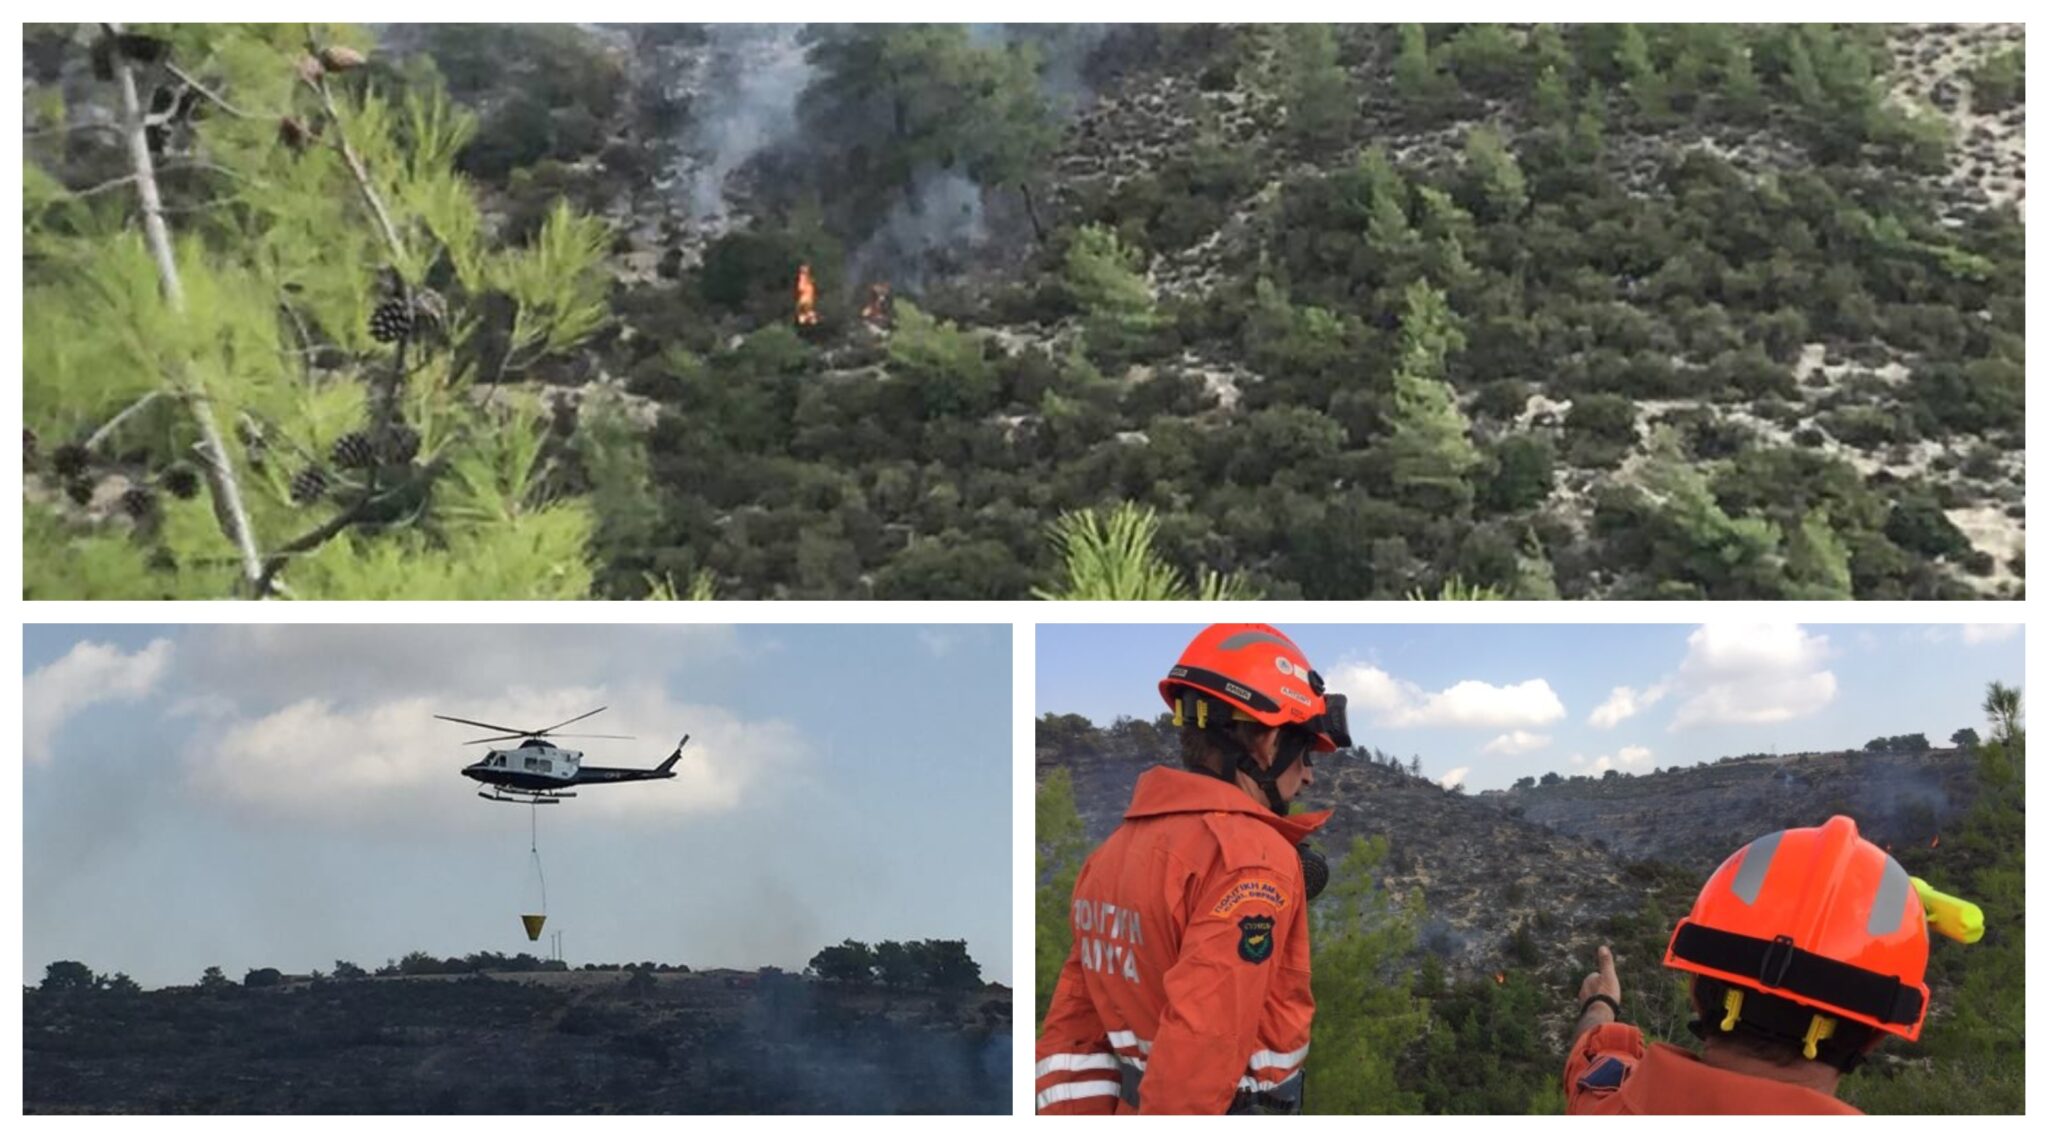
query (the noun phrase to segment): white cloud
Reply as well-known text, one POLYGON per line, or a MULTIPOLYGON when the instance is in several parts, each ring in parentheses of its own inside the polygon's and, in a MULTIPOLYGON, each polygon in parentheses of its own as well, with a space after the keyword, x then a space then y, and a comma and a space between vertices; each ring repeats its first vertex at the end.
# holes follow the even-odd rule
POLYGON ((1667 685, 1659 683, 1638 691, 1632 687, 1620 686, 1613 688, 1608 698, 1589 715, 1587 723, 1595 728, 1611 729, 1621 722, 1644 712, 1663 698, 1668 691, 1667 685))
POLYGON ((23 692, 24 752, 27 762, 41 766, 50 762, 52 740, 73 715, 93 705, 113 701, 136 701, 150 694, 164 675, 174 649, 167 639, 158 639, 129 655, 113 645, 87 641, 79 643, 61 658, 36 670, 25 679, 23 692))
POLYGON ((1544 679, 1534 679, 1503 686, 1467 679, 1435 693, 1409 681, 1399 679, 1372 665, 1349 664, 1338 667, 1329 688, 1346 694, 1352 707, 1372 712, 1377 725, 1389 727, 1462 727, 1504 729, 1540 726, 1562 719, 1566 713, 1560 699, 1544 679))
POLYGON ((1550 737, 1521 730, 1516 730, 1496 737, 1481 748, 1483 754, 1515 755, 1528 752, 1548 745, 1551 741, 1550 737))
POLYGON ((1779 723, 1813 714, 1830 704, 1838 689, 1835 675, 1823 666, 1829 651, 1827 639, 1790 624, 1703 625, 1688 637, 1688 653, 1680 667, 1677 687, 1686 695, 1671 724, 1672 731, 1696 725, 1779 723))
POLYGON ((652 670, 676 685, 679 671, 713 677, 729 667, 737 654, 767 651, 763 636, 722 625, 505 625, 240 624, 197 627, 181 638, 181 653, 201 693, 251 711, 271 710, 316 694, 340 704, 360 706, 434 693, 467 701, 493 699, 512 688, 534 685, 537 675, 561 687, 596 686, 621 674, 652 670))
POLYGON ((2020 632, 2021 626, 2017 624, 1966 624, 1960 629, 1964 643, 1972 645, 2000 642, 2011 638, 2020 632))
POLYGON ((780 722, 746 722, 719 708, 672 703, 656 685, 643 683, 621 689, 516 690, 496 699, 454 708, 428 696, 388 700, 360 707, 342 707, 324 699, 301 700, 269 714, 224 724, 186 747, 187 778, 195 789, 261 817, 313 823, 386 821, 398 826, 488 823, 485 806, 461 801, 477 789, 458 769, 481 755, 483 749, 461 745, 475 730, 431 718, 436 712, 513 725, 554 723, 607 702, 611 705, 602 724, 578 724, 597 732, 638 733, 637 741, 562 739, 562 746, 584 752, 588 766, 653 767, 686 731, 692 736, 671 780, 583 788, 565 808, 613 821, 643 821, 735 809, 757 785, 798 768, 809 749, 795 728, 780 722), (472 804, 478 812, 465 816, 457 811, 472 804))
POLYGON ((1573 754, 1569 760, 1573 765, 1588 766, 1592 771, 1603 772, 1611 769, 1627 771, 1632 771, 1644 766, 1654 757, 1650 749, 1637 745, 1628 745, 1620 748, 1612 755, 1603 754, 1589 760, 1582 754, 1573 754))
POLYGON ((1447 772, 1440 780, 1440 785, 1447 789, 1462 784, 1470 770, 1470 767, 1458 767, 1447 772))

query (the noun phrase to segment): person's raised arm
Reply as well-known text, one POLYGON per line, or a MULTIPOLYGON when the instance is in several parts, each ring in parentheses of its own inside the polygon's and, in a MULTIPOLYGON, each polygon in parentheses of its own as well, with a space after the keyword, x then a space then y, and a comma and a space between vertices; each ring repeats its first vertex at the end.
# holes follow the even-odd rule
POLYGON ((1614 1022, 1619 1018, 1621 990, 1610 947, 1603 944, 1598 950, 1596 971, 1588 974, 1582 982, 1579 992, 1580 1014, 1572 1037, 1575 1042, 1589 1031, 1603 1024, 1614 1022))

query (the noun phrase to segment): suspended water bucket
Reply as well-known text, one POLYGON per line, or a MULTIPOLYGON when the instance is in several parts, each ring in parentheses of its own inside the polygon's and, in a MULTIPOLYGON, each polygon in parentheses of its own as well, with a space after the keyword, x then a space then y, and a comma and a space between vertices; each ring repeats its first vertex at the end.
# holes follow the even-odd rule
POLYGON ((543 914, 523 914, 520 918, 529 940, 537 942, 547 917, 543 914))

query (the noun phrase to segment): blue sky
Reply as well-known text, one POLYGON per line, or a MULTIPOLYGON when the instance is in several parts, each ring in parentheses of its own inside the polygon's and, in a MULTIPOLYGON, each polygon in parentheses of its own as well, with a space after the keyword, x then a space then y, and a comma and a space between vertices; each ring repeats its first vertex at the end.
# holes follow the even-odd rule
MULTIPOLYGON (((1420 754, 1425 774, 1476 790, 1506 786, 1519 777, 1554 770, 1569 774, 1614 768, 1636 773, 1758 751, 1786 752, 1857 747, 1874 736, 1921 732, 1942 743, 1959 727, 1984 728, 1980 705, 1987 682, 2022 683, 2022 638, 2017 626, 1821 625, 1291 625, 1283 625, 1334 689, 1350 695, 1353 740, 1407 757, 1420 754)), ((1040 625, 1037 638, 1036 712, 1080 713, 1101 724, 1123 714, 1151 718, 1164 709, 1154 685, 1200 627, 1192 625, 1040 625)))
POLYGON ((24 982, 38 981, 47 962, 70 958, 153 985, 191 982, 211 963, 238 979, 247 968, 330 969, 337 958, 372 966, 416 948, 440 955, 530 949, 516 918, 537 893, 529 862, 529 807, 481 802, 457 769, 482 751, 459 743, 485 733, 431 719, 436 712, 516 725, 543 725, 610 703, 586 728, 638 738, 573 742, 593 765, 654 766, 686 731, 694 736, 674 781, 591 788, 538 814, 550 920, 571 962, 651 959, 699 966, 802 966, 816 949, 850 936, 864 940, 965 937, 988 979, 1011 982, 1011 663, 1008 626, 231 625, 175 627, 25 627, 24 982), (915 716, 890 712, 892 697, 917 692, 915 716))

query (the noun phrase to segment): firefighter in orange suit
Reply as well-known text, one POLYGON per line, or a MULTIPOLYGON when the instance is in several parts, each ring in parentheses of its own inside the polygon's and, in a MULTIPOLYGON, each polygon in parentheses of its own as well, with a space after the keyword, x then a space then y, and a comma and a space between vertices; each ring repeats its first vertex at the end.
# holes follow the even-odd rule
POLYGON ((1081 867, 1069 912, 1074 941, 1037 1042, 1037 1101, 1040 1113, 1298 1113, 1314 1008, 1311 991, 1307 904, 1327 879, 1327 865, 1305 842, 1328 814, 1288 815, 1289 802, 1311 779, 1309 754, 1349 746, 1342 695, 1325 694, 1323 680, 1290 638, 1265 625, 1219 624, 1200 632, 1158 687, 1180 728, 1183 770, 1157 766, 1142 774, 1121 825, 1081 867))
POLYGON ((1667 967, 1692 973, 1693 1031, 1705 1041, 1700 1054, 1666 1044, 1646 1044, 1638 1028, 1615 1022, 1622 998, 1609 948, 1599 949, 1598 969, 1582 983, 1580 1020, 1564 1074, 1569 1114, 1858 1114, 1836 1097, 1837 1083, 1888 1035, 1916 1041, 1927 1013, 1928 914, 1919 882, 1882 849, 1859 836, 1853 820, 1837 815, 1820 827, 1783 830, 1752 841, 1723 863, 1705 885, 1688 917, 1678 924, 1663 960, 1667 967))

